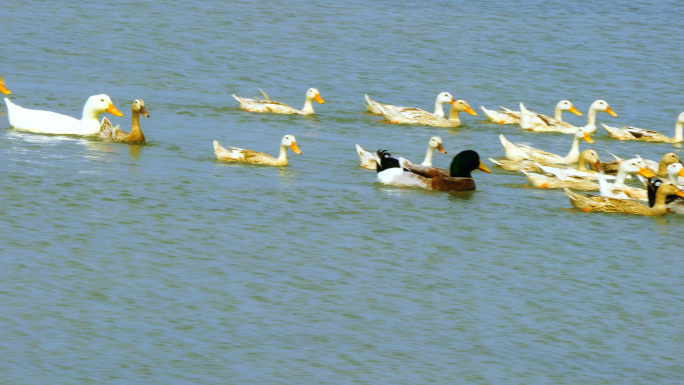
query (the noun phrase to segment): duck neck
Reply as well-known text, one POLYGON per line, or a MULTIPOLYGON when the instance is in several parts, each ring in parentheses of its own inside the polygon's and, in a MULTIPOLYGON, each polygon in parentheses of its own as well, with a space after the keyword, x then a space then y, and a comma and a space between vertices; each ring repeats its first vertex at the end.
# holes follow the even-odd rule
POLYGON ((579 150, 580 142, 583 138, 575 136, 570 150, 565 159, 567 163, 572 163, 578 161, 579 156, 580 152, 579 150))
POLYGON ((277 162, 287 164, 287 155, 286 157, 288 147, 284 145, 281 145, 279 155, 277 159, 277 162))
POLYGON ((561 105, 557 105, 554 112, 554 119, 558 121, 562 121, 562 115, 563 111, 560 106, 561 105))
POLYGON ((585 131, 590 134, 592 134, 596 132, 596 116, 599 110, 592 107, 589 111, 587 115, 587 124, 585 127, 585 131))
POLYGON ((460 114, 462 111, 454 107, 453 106, 450 110, 449 117, 449 121, 453 124, 461 125, 460 117, 460 114))
POLYGON ((684 122, 678 121, 675 128, 675 132, 674 139, 673 137, 674 142, 680 142, 684 141, 683 132, 684 126, 684 122))
POLYGON ((88 121, 90 122, 94 121, 98 123, 99 125, 99 115, 103 112, 91 109, 86 105, 83 110, 82 119, 80 120, 84 121, 88 121))
POLYGON ((145 140, 144 135, 141 130, 140 127, 139 123, 140 113, 139 111, 132 111, 132 128, 130 133, 129 134, 129 138, 131 138, 135 140, 140 140, 144 141, 145 140))
POLYGON ((307 98, 301 111, 302 114, 313 114, 314 112, 313 106, 312 103, 312 99, 307 98))
POLYGON ((585 158, 583 157, 579 157, 578 162, 578 169, 582 171, 586 171, 587 169, 587 163, 585 158))
POLYGON ((613 183, 614 186, 624 186, 625 178, 626 180, 627 173, 624 169, 620 168, 619 167, 616 177, 615 181, 613 183))
POLYGON ((655 202, 652 208, 653 210, 656 214, 663 214, 667 212, 666 198, 666 194, 662 193, 657 193, 656 195, 655 202))
POLYGON ((427 166, 432 166, 432 160, 435 148, 428 146, 423 163, 420 165, 427 166))
POLYGON ((439 98, 435 101, 434 115, 440 117, 444 117, 445 115, 443 107, 443 102, 440 101, 439 98))
POLYGON ((659 163, 658 169, 657 176, 662 177, 664 177, 668 175, 667 169, 668 165, 662 158, 661 161, 659 163))

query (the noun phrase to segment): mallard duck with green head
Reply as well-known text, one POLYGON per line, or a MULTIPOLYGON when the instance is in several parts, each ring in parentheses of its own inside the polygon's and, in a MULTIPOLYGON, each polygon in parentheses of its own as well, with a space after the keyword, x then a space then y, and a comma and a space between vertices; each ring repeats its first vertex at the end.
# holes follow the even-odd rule
POLYGON ((453 158, 448 172, 439 168, 417 165, 400 158, 393 157, 386 151, 380 150, 376 152, 377 172, 377 181, 387 185, 402 187, 420 187, 425 189, 443 191, 471 191, 477 189, 471 172, 477 169, 486 172, 491 172, 481 161, 478 153, 472 150, 462 151, 453 158))

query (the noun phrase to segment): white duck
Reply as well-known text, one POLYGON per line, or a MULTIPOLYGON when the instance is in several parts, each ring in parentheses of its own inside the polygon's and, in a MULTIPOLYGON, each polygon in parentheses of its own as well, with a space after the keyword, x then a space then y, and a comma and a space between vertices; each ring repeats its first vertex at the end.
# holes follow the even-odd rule
POLYGON ((583 115, 572 104, 572 103, 566 100, 561 100, 557 105, 555 109, 555 113, 553 118, 527 110, 521 102, 520 105, 520 127, 523 129, 536 132, 555 132, 574 133, 576 127, 566 122, 562 121, 562 111, 569 111, 579 116, 583 115))
MULTIPOLYGON (((442 145, 442 139, 438 136, 434 136, 429 140, 426 154, 424 160, 420 165, 427 166, 432 166, 432 160, 435 149, 444 154, 448 153, 447 152, 442 145)), ((356 144, 356 149, 360 159, 360 166, 366 169, 371 169, 375 170, 377 168, 377 164, 375 154, 367 151, 363 149, 360 145, 356 144)))
POLYGON ((304 107, 300 110, 294 108, 279 102, 270 100, 267 94, 263 92, 265 99, 258 98, 254 99, 249 98, 239 97, 234 94, 231 95, 239 102, 239 108, 252 112, 268 112, 280 114, 290 114, 309 115, 314 113, 312 101, 314 100, 321 104, 325 104, 325 101, 321 97, 319 91, 315 88, 311 88, 306 91, 304 107))
POLYGON ((578 128, 574 135, 572 144, 569 153, 564 157, 528 146, 518 143, 514 144, 510 142, 501 134, 499 137, 504 149, 505 155, 508 159, 514 160, 531 159, 543 164, 566 164, 578 162, 580 152, 579 147, 581 140, 585 140, 589 143, 594 143, 589 134, 582 128, 578 128))
POLYGON ((599 178, 599 189, 601 196, 608 197, 626 199, 632 199, 648 201, 647 190, 631 187, 624 184, 625 179, 628 175, 637 174, 647 178, 653 178, 655 175, 647 166, 641 156, 633 159, 627 160, 620 164, 616 178, 613 183, 608 183, 601 168, 599 178))
MULTIPOLYGON (((597 131, 596 124, 596 116, 599 111, 604 111, 612 116, 618 116, 604 100, 597 100, 592 103, 590 107, 587 115, 588 123, 583 127, 585 131, 589 134, 593 134, 597 131)), ((575 133, 571 130, 564 133, 575 133)))
MULTIPOLYGON (((482 106, 481 108, 488 120, 493 123, 504 124, 521 124, 521 111, 516 111, 503 107, 499 111, 489 110, 482 106)), ((548 120, 552 119, 562 123, 562 116, 563 111, 570 111, 578 115, 582 115, 568 100, 562 100, 556 105, 553 118, 532 112, 534 114, 538 115, 544 119, 548 120)), ((570 125, 567 123, 563 122, 565 124, 570 125)))
POLYGON ((674 137, 669 137, 655 131, 642 129, 628 126, 614 127, 601 123, 601 124, 604 129, 610 136, 619 140, 636 140, 650 142, 678 143, 684 141, 683 131, 684 129, 684 112, 679 114, 675 127, 675 132, 674 137))
MULTIPOLYGON (((415 109, 412 107, 404 107, 393 105, 381 103, 372 100, 369 96, 365 94, 366 107, 368 111, 374 114, 382 114, 381 110, 378 105, 382 106, 386 111, 391 112, 396 112, 408 109, 415 109)), ((452 95, 447 92, 443 92, 437 95, 435 102, 434 111, 433 115, 441 117, 445 116, 443 105, 444 103, 448 103, 453 104, 455 100, 452 95)))
POLYGON ((105 112, 121 117, 123 114, 117 110, 108 95, 103 94, 90 96, 83 109, 83 114, 81 120, 68 116, 49 111, 35 110, 27 109, 19 106, 13 103, 6 97, 5 100, 7 106, 9 122, 11 127, 17 130, 48 134, 79 135, 97 135, 100 131, 101 124, 99 120, 99 115, 105 112))
POLYGON ((235 162, 273 166, 284 166, 288 165, 287 155, 287 148, 291 148, 296 153, 301 155, 302 153, 297 144, 295 137, 292 135, 286 135, 281 139, 279 156, 276 158, 264 153, 229 146, 230 150, 223 148, 217 140, 213 141, 215 155, 218 160, 229 162, 235 162))

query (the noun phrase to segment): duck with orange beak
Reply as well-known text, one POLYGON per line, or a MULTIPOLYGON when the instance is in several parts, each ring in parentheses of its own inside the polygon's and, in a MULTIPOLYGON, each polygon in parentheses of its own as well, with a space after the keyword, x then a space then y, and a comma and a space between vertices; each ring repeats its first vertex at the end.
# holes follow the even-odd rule
POLYGON ((82 117, 80 120, 69 116, 49 111, 28 109, 16 105, 7 98, 4 99, 7 105, 9 122, 11 127, 17 130, 46 134, 69 135, 79 135, 83 136, 96 135, 100 132, 100 124, 99 117, 102 113, 107 112, 119 117, 124 116, 113 104, 109 96, 102 94, 92 96, 88 99, 83 109, 82 117))
POLYGON ((213 141, 215 155, 218 160, 229 162, 236 162, 274 166, 285 166, 289 164, 286 155, 288 147, 296 153, 301 155, 302 153, 297 144, 295 137, 292 135, 285 135, 281 141, 280 148, 280 152, 277 159, 267 154, 250 150, 232 147, 229 150, 221 146, 217 140, 213 141))
POLYGON ((281 114, 290 114, 309 115, 314 113, 312 101, 315 101, 321 104, 325 104, 325 102, 320 95, 319 91, 315 88, 310 88, 306 93, 304 106, 300 111, 283 103, 270 100, 267 94, 262 91, 265 99, 257 98, 254 99, 241 97, 231 94, 238 102, 240 108, 250 112, 267 112, 281 114))

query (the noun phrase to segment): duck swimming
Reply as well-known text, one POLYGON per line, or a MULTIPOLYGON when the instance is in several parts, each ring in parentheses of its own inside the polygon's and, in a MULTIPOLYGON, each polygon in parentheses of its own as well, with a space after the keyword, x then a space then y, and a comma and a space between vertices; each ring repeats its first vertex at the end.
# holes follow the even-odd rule
POLYGON ((130 133, 125 132, 120 130, 120 125, 114 127, 108 119, 104 118, 101 127, 99 135, 103 140, 107 140, 129 142, 145 142, 145 137, 140 128, 139 121, 140 114, 146 117, 150 116, 145 107, 144 101, 141 99, 136 99, 132 105, 132 128, 130 133))
POLYGON ((279 157, 275 158, 267 154, 250 150, 230 147, 231 150, 223 148, 217 140, 213 140, 214 149, 216 158, 223 161, 232 162, 238 162, 274 166, 285 166, 289 164, 286 156, 287 148, 291 148, 296 154, 302 154, 301 150, 298 148, 296 140, 293 135, 285 135, 281 140, 279 157))
POLYGON ((47 134, 76 135, 97 135, 100 131, 101 124, 99 120, 99 115, 105 112, 121 117, 123 114, 117 110, 108 95, 101 94, 89 97, 83 109, 82 117, 80 120, 69 116, 49 111, 26 109, 15 104, 7 98, 4 99, 7 105, 9 122, 11 127, 17 130, 47 134))
POLYGON ((380 150, 376 152, 377 172, 377 181, 387 185, 402 187, 420 187, 425 189, 443 191, 471 191, 476 189, 475 183, 470 172, 478 169, 485 172, 491 172, 480 160, 479 154, 472 150, 465 150, 456 155, 452 160, 448 174, 439 168, 416 165, 401 159, 394 158, 386 151, 380 150))
POLYGON ((290 114, 309 115, 314 113, 312 101, 314 100, 321 104, 325 104, 325 101, 321 97, 319 91, 315 88, 311 88, 306 93, 304 106, 300 111, 294 108, 279 102, 270 100, 270 98, 263 92, 265 99, 258 98, 254 99, 249 98, 239 97, 232 93, 232 95, 238 102, 240 108, 250 112, 267 112, 281 114, 290 114))

